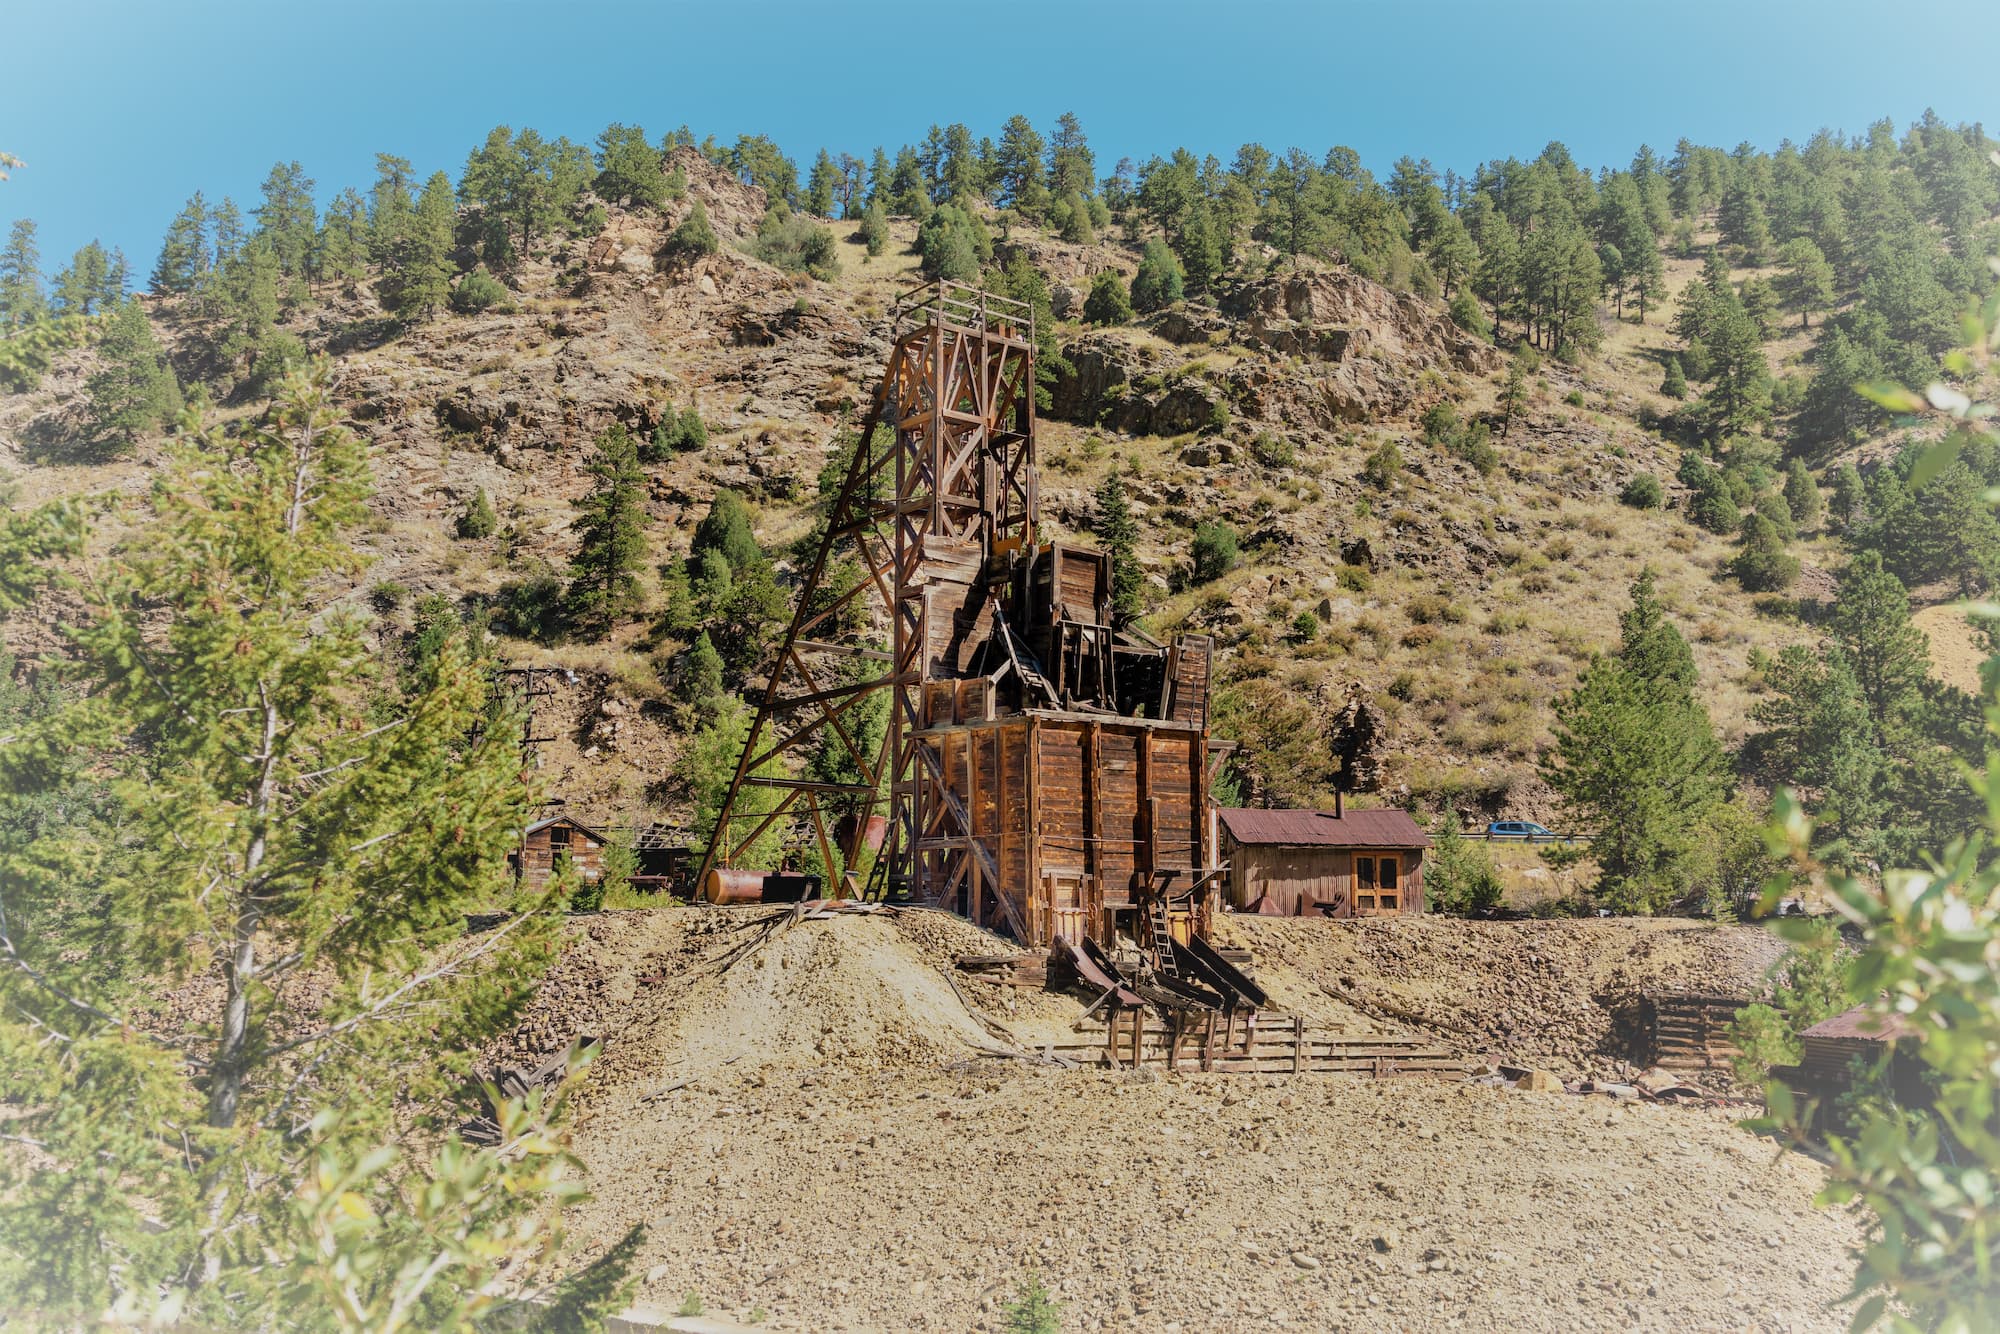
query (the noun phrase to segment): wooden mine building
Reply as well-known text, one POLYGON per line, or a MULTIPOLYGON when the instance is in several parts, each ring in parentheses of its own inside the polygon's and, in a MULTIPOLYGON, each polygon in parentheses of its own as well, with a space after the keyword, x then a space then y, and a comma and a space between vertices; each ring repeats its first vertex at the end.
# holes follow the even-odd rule
POLYGON ((1424 909, 1422 860, 1431 840, 1407 813, 1393 809, 1348 810, 1339 802, 1333 811, 1225 809, 1219 811, 1227 870, 1226 898, 1234 910, 1272 915, 1345 917, 1419 913, 1424 909))
POLYGON ((696 882, 707 890, 714 871, 776 824, 824 866, 830 886, 856 864, 870 867, 865 884, 848 871, 848 892, 901 896, 950 909, 1029 944, 1204 934, 1221 875, 1208 817, 1210 639, 1194 635, 1159 644, 1113 615, 1109 556, 1041 532, 1035 457, 1034 330, 1028 306, 944 282, 905 295, 888 363, 769 679, 696 882), (863 701, 887 694, 888 718, 875 745, 865 735, 863 701), (863 831, 880 814, 889 820, 879 853, 853 833, 837 847, 830 830, 863 831))
POLYGON ((583 880, 597 880, 602 874, 602 855, 606 837, 602 832, 588 827, 566 815, 555 815, 535 822, 527 827, 517 848, 509 854, 509 864, 517 878, 530 887, 539 888, 547 882, 559 857, 567 851, 583 880))

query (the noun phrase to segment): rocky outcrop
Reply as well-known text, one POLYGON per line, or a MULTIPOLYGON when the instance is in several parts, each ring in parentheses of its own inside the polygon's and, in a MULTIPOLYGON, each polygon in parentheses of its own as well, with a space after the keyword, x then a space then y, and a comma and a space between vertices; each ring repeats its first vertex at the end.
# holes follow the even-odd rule
POLYGON ((1420 369, 1449 368, 1479 374, 1497 369, 1502 362, 1497 350, 1460 330, 1442 312, 1412 294, 1395 292, 1350 272, 1313 272, 1260 279, 1225 291, 1218 305, 1222 313, 1237 322, 1238 340, 1293 356, 1313 356, 1337 362, 1372 348, 1402 364, 1420 369))

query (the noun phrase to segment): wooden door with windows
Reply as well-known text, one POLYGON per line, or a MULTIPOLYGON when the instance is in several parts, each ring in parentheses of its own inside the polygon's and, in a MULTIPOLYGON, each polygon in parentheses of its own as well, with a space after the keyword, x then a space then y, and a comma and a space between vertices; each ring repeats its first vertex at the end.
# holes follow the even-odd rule
POLYGON ((1360 915, 1376 915, 1402 912, 1402 879, 1403 866, 1401 855, 1390 853, 1361 853, 1354 857, 1355 914, 1360 915))

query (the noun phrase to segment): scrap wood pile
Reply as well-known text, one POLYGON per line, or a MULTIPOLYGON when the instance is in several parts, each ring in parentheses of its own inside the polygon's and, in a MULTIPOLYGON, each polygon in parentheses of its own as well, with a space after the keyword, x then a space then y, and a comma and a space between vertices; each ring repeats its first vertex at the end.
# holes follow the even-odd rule
POLYGON ((501 1128, 498 1122, 495 1099, 524 1099, 535 1090, 550 1090, 560 1085, 583 1062, 594 1058, 602 1049, 602 1038, 580 1035, 564 1050, 529 1069, 508 1065, 481 1078, 480 1085, 481 1113, 461 1124, 460 1133, 467 1141, 484 1146, 495 1146, 501 1142, 501 1128))

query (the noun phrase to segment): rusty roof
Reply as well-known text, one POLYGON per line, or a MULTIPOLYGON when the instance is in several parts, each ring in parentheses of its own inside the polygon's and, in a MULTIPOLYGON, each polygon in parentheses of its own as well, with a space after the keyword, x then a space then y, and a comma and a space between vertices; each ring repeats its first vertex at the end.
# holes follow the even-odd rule
POLYGON ((1864 1003, 1803 1030, 1802 1037, 1844 1038, 1875 1042, 1890 1042, 1917 1035, 1916 1030, 1901 1016, 1893 1014, 1883 1015, 1875 1013, 1864 1003))
POLYGON ((1239 843, 1257 845, 1355 847, 1424 848, 1430 846, 1430 839, 1408 814, 1400 809, 1345 810, 1339 817, 1330 811, 1227 808, 1218 811, 1231 836, 1239 843))

